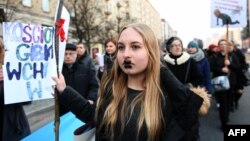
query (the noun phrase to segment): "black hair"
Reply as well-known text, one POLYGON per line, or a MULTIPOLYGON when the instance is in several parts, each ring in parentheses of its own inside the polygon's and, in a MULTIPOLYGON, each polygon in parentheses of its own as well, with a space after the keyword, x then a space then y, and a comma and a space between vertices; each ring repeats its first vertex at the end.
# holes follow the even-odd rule
POLYGON ((166 49, 169 53, 170 47, 171 49, 171 45, 175 40, 179 40, 181 42, 182 48, 183 46, 182 40, 178 37, 170 37, 166 42, 166 49))

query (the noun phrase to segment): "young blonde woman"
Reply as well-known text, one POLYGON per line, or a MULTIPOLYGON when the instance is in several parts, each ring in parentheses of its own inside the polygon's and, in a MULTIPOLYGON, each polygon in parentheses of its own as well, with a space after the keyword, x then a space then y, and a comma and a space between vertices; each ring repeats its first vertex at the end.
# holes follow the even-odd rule
POLYGON ((101 84, 98 101, 96 106, 89 104, 87 100, 79 96, 79 94, 70 87, 65 85, 64 79, 62 75, 58 77, 53 77, 56 83, 56 87, 60 93, 60 96, 72 112, 80 119, 85 122, 89 122, 94 121, 96 128, 96 141, 179 141, 191 127, 193 123, 198 117, 198 111, 202 103, 202 98, 194 94, 181 84, 166 67, 161 67, 160 58, 160 49, 156 38, 152 30, 146 24, 130 24, 122 29, 118 39, 116 57, 109 77, 104 77, 101 84))

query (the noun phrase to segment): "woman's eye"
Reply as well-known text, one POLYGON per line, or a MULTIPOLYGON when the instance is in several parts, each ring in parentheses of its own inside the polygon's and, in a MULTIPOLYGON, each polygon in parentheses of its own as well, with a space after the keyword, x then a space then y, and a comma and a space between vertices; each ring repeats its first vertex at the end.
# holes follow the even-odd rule
POLYGON ((124 46, 118 46, 118 48, 117 46, 118 50, 124 50, 124 46))
POLYGON ((132 49, 137 49, 141 47, 138 45, 132 45, 132 49))

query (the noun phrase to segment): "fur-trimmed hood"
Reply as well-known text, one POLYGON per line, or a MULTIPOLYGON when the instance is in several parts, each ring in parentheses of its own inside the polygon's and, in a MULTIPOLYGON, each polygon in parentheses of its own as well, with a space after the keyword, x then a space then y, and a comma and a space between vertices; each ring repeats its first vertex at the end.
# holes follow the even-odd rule
POLYGON ((169 63, 173 65, 176 65, 174 64, 179 65, 180 65, 186 62, 186 60, 187 62, 190 57, 190 55, 188 53, 184 52, 182 52, 182 55, 178 58, 174 59, 176 58, 171 58, 169 54, 165 55, 164 60, 169 63))
POLYGON ((190 90, 194 92, 196 94, 203 98, 203 102, 202 105, 199 110, 199 115, 203 116, 207 114, 211 105, 211 98, 210 94, 208 94, 206 90, 205 89, 205 88, 197 86, 199 87, 196 87, 190 86, 190 90))

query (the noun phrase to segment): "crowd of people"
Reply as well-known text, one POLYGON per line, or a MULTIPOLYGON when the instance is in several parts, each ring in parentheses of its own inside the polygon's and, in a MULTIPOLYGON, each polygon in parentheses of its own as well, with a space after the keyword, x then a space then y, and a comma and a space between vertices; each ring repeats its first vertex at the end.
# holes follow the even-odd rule
MULTIPOLYGON (((152 141, 163 140, 180 141, 196 140, 196 126, 198 119, 198 113, 203 101, 201 97, 195 94, 179 81, 170 70, 166 66, 161 64, 160 55, 160 48, 156 37, 151 29, 144 24, 131 24, 123 28, 120 33, 116 42, 116 50, 108 62, 112 61, 112 66, 111 70, 105 69, 102 77, 100 81, 100 85, 97 102, 95 104, 91 104, 86 97, 82 97, 80 93, 71 86, 67 84, 66 78, 62 74, 58 77, 54 77, 57 89, 60 93, 60 97, 63 102, 78 118, 86 123, 90 122, 94 122, 96 129, 96 140, 114 140, 119 141, 126 140, 137 141, 148 140, 152 141), (193 127, 195 129, 190 131, 193 127)), ((104 68, 108 68, 109 64, 105 63, 104 68)), ((104 49, 108 49, 107 43, 104 49)))
MULTIPOLYGON (((96 140, 101 141, 137 141, 199 141, 199 124, 200 111, 203 104, 214 96, 218 105, 222 131, 224 131, 230 117, 230 113, 239 108, 239 100, 243 93, 243 89, 246 84, 246 78, 244 78, 243 71, 246 67, 246 61, 243 53, 235 46, 233 42, 223 39, 219 40, 218 45, 214 44, 209 45, 206 49, 203 49, 202 41, 194 39, 185 46, 179 37, 172 37, 163 43, 166 52, 162 52, 157 39, 152 30, 146 24, 129 24, 122 29, 118 37, 109 38, 104 42, 104 46, 103 65, 96 69, 93 59, 90 56, 84 43, 67 43, 64 58, 62 73, 58 76, 54 76, 53 79, 56 83, 56 88, 59 92, 60 116, 70 111, 79 119, 86 123, 92 122, 96 128, 96 140), (230 83, 230 89, 222 91, 215 91, 211 82, 212 79, 220 75, 228 76, 230 83), (201 87, 205 93, 204 97, 191 90, 191 87, 201 87)), ((28 103, 23 103, 7 105, 3 105, 3 76, 0 70, 1 89, 0 100, 0 125, 2 130, 0 136, 0 140, 7 141, 7 137, 13 137, 13 140, 19 140, 30 134, 29 126, 22 105, 28 103), (17 123, 20 119, 22 123, 17 123)), ((1 56, 0 63, 3 63, 4 50, 2 40, 0 40, 0 49, 1 56)), ((209 105, 206 110, 208 111, 209 105)))

